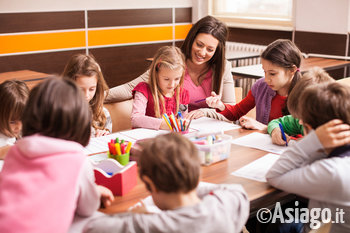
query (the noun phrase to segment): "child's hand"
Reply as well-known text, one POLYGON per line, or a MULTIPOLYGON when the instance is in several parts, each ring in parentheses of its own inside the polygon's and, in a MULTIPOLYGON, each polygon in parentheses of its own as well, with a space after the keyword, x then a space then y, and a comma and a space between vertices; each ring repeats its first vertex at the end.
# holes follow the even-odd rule
POLYGON ((215 92, 211 92, 211 96, 210 96, 206 98, 206 103, 207 103, 209 107, 214 108, 216 108, 220 110, 221 111, 225 110, 225 106, 221 100, 221 96, 216 94, 215 92))
POLYGON ((342 123, 344 122, 338 119, 336 119, 328 122, 318 127, 315 131, 316 134, 324 148, 332 148, 342 146, 347 144, 350 143, 350 125, 342 123))
POLYGON ((250 117, 244 116, 239 119, 240 124, 243 128, 250 129, 255 129, 263 131, 263 133, 266 133, 267 131, 267 125, 265 125, 260 122, 259 122, 252 118, 250 117))
POLYGON ((133 213, 141 213, 145 214, 150 213, 147 210, 147 209, 143 201, 141 200, 140 202, 135 205, 136 206, 131 207, 129 211, 133 213))
POLYGON ((195 110, 188 113, 185 117, 185 119, 189 120, 192 119, 197 119, 205 116, 204 112, 199 109, 197 110, 195 110))
POLYGON ((114 199, 113 193, 107 188, 103 186, 99 185, 97 185, 97 188, 100 193, 101 197, 101 201, 102 201, 104 207, 106 207, 110 206, 112 202, 114 199))
MULTIPOLYGON (((283 140, 281 130, 277 127, 272 131, 271 135, 272 143, 278 145, 285 146, 286 144, 287 143, 283 140)), ((285 134, 287 141, 288 143, 290 140, 290 139, 289 135, 285 134)))
POLYGON ((104 135, 108 135, 111 133, 107 130, 104 130, 96 129, 96 132, 95 137, 106 136, 104 135))
POLYGON ((164 119, 163 119, 159 128, 159 129, 164 130, 171 130, 168 125, 165 121, 164 119))

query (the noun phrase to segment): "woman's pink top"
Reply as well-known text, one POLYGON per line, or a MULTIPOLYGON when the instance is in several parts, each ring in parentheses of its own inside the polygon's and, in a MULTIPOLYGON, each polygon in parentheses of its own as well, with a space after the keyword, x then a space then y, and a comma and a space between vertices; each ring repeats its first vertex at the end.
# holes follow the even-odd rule
POLYGON ((186 70, 184 78, 184 82, 183 87, 185 89, 190 93, 189 102, 189 112, 200 108, 208 108, 208 106, 205 101, 205 98, 209 97, 211 95, 212 85, 212 74, 213 74, 212 70, 209 70, 205 77, 200 85, 195 85, 192 80, 187 70, 186 70), (196 102, 200 100, 204 100, 199 102, 196 102))

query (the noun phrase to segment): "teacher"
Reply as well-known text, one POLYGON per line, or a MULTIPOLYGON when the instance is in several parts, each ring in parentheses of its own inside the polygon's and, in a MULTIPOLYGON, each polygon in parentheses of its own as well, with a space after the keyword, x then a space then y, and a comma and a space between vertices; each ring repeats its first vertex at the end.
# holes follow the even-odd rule
MULTIPOLYGON (((235 104, 235 95, 234 84, 231 72, 231 63, 225 59, 225 45, 228 33, 226 25, 217 19, 211 16, 206 16, 193 25, 186 37, 181 49, 185 56, 186 60, 186 68, 183 87, 190 92, 189 112, 187 118, 199 118, 205 116, 222 120, 227 120, 225 117, 217 113, 215 109, 209 109, 204 99, 210 96, 212 91, 219 94, 223 103, 235 104)), ((132 98, 132 90, 139 82, 147 82, 149 77, 149 71, 147 71, 137 78, 125 84, 111 88, 105 102, 116 102, 126 100, 132 98)))

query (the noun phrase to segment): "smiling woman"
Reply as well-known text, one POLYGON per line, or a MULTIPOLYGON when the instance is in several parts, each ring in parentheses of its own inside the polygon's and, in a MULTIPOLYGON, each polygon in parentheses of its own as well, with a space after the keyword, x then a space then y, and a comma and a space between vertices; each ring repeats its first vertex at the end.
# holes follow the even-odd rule
MULTIPOLYGON (((231 64, 225 58, 225 45, 228 32, 226 25, 212 16, 206 16, 193 25, 186 37, 181 49, 185 56, 186 62, 186 69, 184 79, 184 89, 189 91, 189 112, 188 117, 195 118, 206 116, 224 120, 228 120, 213 109, 208 108, 208 105, 203 101, 198 103, 198 100, 204 99, 210 96, 213 91, 219 94, 223 103, 235 104, 235 93, 233 79, 231 73, 231 64)), ((146 82, 149 78, 149 70, 133 81, 123 85, 115 87, 111 89, 107 98, 107 102, 116 102, 132 98, 132 90, 139 82, 146 82)))

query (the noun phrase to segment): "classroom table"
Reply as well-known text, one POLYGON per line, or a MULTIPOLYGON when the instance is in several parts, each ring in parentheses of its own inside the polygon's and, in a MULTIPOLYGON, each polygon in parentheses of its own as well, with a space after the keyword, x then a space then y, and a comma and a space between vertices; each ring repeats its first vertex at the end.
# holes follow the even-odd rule
MULTIPOLYGON (((245 97, 250 89, 257 79, 264 77, 264 72, 260 63, 256 65, 233 67, 231 70, 232 74, 237 86, 241 86, 243 89, 243 97, 245 97)), ((317 66, 322 68, 327 71, 346 67, 350 65, 350 61, 341 60, 325 58, 315 57, 310 57, 303 60, 302 61, 300 69, 301 69, 301 72, 305 72, 311 68, 317 66)))
MULTIPOLYGON (((202 166, 201 181, 218 184, 222 183, 233 184, 241 184, 248 194, 250 202, 250 210, 251 216, 255 215, 257 210, 261 208, 272 208, 278 200, 282 204, 295 199, 295 195, 289 194, 276 189, 265 183, 231 175, 232 172, 267 154, 268 152, 232 144, 230 157, 226 160, 207 166, 202 166)), ((137 184, 130 192, 123 196, 117 196, 111 206, 105 209, 100 209, 100 211, 110 214, 126 211, 142 199, 150 195, 142 182, 138 179, 137 184)), ((258 130, 235 129, 235 130, 226 131, 225 134, 229 134, 234 138, 240 137, 256 131, 258 130)))
POLYGON ((20 71, 16 71, 0 73, 0 83, 1 83, 7 80, 19 80, 24 81, 27 85, 29 89, 31 89, 36 85, 48 77, 49 77, 49 75, 45 73, 38 72, 29 70, 18 70, 20 71))

